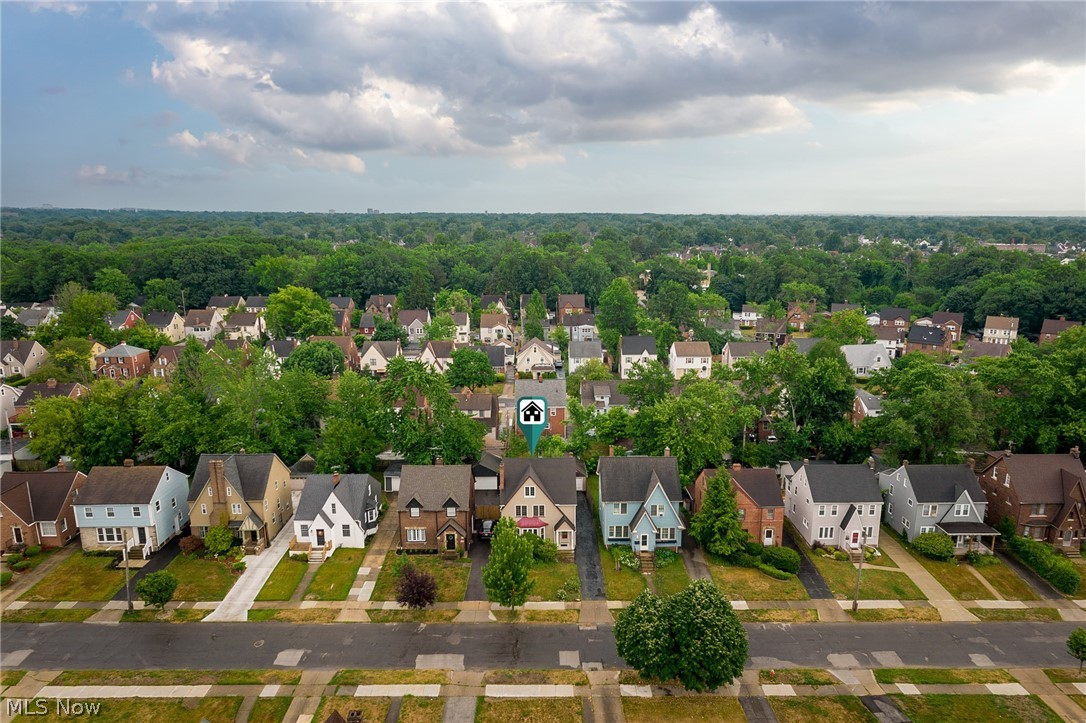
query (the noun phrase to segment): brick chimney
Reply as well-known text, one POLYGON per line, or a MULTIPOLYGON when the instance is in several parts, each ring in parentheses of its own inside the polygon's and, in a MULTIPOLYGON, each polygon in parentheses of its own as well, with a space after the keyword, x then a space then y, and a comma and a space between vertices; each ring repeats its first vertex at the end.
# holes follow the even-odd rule
POLYGON ((1075 459, 1080 459, 1080 449, 1078 444, 1070 449, 1071 456, 1075 459))
POLYGON ((504 491, 505 475, 505 463, 503 459, 499 464, 498 473, 498 479, 499 491, 504 491))
POLYGON ((436 458, 435 456, 434 464, 440 466, 444 465, 443 458, 444 457, 438 456, 436 458))
POLYGON ((970 470, 975 470, 976 461, 972 458, 967 458, 966 463, 970 470))
POLYGON ((337 470, 332 473, 332 478, 333 488, 339 484, 341 478, 340 476, 340 472, 337 470))
POLYGON ((133 467, 134 465, 134 460, 130 458, 127 458, 123 460, 123 466, 126 467, 133 467))
POLYGON ((664 456, 666 457, 670 457, 671 455, 671 451, 669 446, 666 446, 664 450, 664 456))
POLYGON ((59 459, 56 465, 56 470, 62 472, 66 471, 66 467, 65 463, 63 459, 59 459))
POLYGON ((49 378, 46 383, 47 389, 55 389, 57 386, 57 380, 54 378, 49 378))
POLYGON ((736 471, 741 469, 741 464, 739 463, 733 463, 731 467, 733 471, 736 471))
POLYGON ((902 466, 908 467, 909 461, 906 459, 902 459, 901 462, 902 466))
POLYGON ((614 445, 609 445, 608 448, 608 456, 611 457, 615 457, 614 453, 615 449, 614 450, 614 445))

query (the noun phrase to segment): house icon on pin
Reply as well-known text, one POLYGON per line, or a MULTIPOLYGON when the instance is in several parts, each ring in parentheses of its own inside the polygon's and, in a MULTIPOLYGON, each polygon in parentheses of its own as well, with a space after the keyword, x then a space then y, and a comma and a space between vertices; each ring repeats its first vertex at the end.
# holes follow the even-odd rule
POLYGON ((544 410, 535 401, 530 401, 520 408, 520 412, 521 424, 540 424, 543 420, 544 410))

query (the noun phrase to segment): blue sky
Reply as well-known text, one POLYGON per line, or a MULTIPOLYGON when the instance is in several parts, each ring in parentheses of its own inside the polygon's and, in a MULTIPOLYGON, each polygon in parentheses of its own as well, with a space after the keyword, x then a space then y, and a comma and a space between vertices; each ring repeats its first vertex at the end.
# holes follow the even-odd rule
POLYGON ((1079 3, 762 3, 502 4, 98 3, 0 3, 2 34, 0 201, 4 206, 135 207, 193 210, 582 211, 700 213, 1086 214, 1086 5, 1079 3))

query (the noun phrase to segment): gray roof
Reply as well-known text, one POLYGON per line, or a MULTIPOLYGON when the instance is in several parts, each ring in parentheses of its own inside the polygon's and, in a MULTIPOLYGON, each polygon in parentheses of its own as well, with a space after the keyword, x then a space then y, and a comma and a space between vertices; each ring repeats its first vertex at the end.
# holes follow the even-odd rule
POLYGON ((619 391, 620 380, 608 379, 610 380, 585 380, 581 382, 580 396, 582 405, 590 408, 595 406, 595 396, 609 396, 609 406, 626 406, 630 403, 628 396, 619 391))
POLYGON ((121 343, 101 353, 98 357, 134 357, 143 354, 149 354, 149 350, 121 342, 121 343))
POLYGON ((669 456, 665 457, 632 456, 618 457, 608 457, 599 458, 597 470, 600 477, 600 498, 601 502, 634 501, 644 501, 649 491, 650 483, 654 475, 659 479, 668 498, 677 503, 681 501, 681 491, 678 472, 677 458, 669 456))
POLYGON ((907 341, 913 344, 918 344, 942 346, 945 342, 947 332, 941 328, 934 326, 925 326, 915 325, 910 328, 907 337, 907 341))
POLYGON ((406 510, 410 501, 415 500, 426 510, 439 510, 447 500, 452 499, 460 509, 470 507, 473 478, 470 465, 404 465, 401 469, 398 503, 398 510, 406 510))
POLYGON ((951 322, 955 322, 959 328, 964 327, 964 314, 959 312, 937 311, 932 314, 932 320, 935 325, 942 325, 951 322))
POLYGON ((735 359, 751 357, 752 356, 762 356, 773 348, 771 342, 744 342, 731 340, 725 346, 728 350, 731 357, 735 359))
POLYGON ((767 468, 742 468, 729 471, 734 484, 739 487, 758 505, 763 508, 772 507, 783 507, 784 503, 782 497, 780 483, 774 470, 767 468))
POLYGON ((596 327, 596 319, 594 314, 589 312, 584 313, 568 314, 565 316, 562 324, 564 327, 587 326, 596 327))
POLYGON ((558 457, 556 458, 510 458, 505 460, 505 485, 501 495, 501 504, 506 504, 522 483, 529 476, 539 484, 556 505, 577 505, 576 490, 576 461, 571 457, 558 457))
POLYGON ((160 465, 155 466, 109 467, 93 467, 84 483, 83 487, 78 491, 76 501, 80 505, 117 504, 144 504, 150 502, 167 467, 160 465))
POLYGON ((415 323, 416 321, 424 325, 428 323, 428 310, 403 310, 398 313, 398 323, 402 326, 409 326, 415 323))
POLYGON ((399 355, 402 350, 400 346, 400 341, 367 341, 363 344, 361 355, 363 356, 372 348, 376 347, 377 351, 387 360, 394 358, 399 355))
POLYGON ((491 452, 483 450, 479 460, 473 465, 473 474, 477 477, 497 477, 502 460, 502 458, 491 452))
POLYGON ((866 408, 871 411, 881 411, 881 398, 861 389, 856 389, 856 396, 860 398, 866 408))
POLYGON ((302 455, 289 469, 293 476, 308 476, 314 472, 316 464, 314 458, 307 453, 302 455))
POLYGON ((814 346, 822 340, 822 339, 814 337, 803 337, 801 338, 792 338, 791 342, 801 354, 808 354, 814 346))
POLYGON ((150 326, 160 328, 168 327, 179 314, 176 312, 164 312, 152 311, 145 314, 143 318, 146 323, 150 326))
POLYGON ((506 347, 500 346, 484 345, 481 349, 487 356, 491 366, 496 369, 504 369, 506 360, 506 347))
POLYGON ((884 344, 878 343, 856 344, 842 345, 840 348, 845 357, 847 364, 852 368, 869 368, 878 363, 889 365, 891 361, 888 351, 884 344))
POLYGON ((224 462, 224 475, 233 487, 240 490, 245 500, 258 500, 264 498, 273 462, 279 458, 272 452, 262 454, 238 454, 222 455, 202 454, 193 475, 188 498, 191 503, 199 496, 209 479, 209 460, 220 460, 224 462))
POLYGON ((620 354, 625 355, 640 355, 646 353, 654 356, 657 354, 655 337, 649 336, 622 336, 620 343, 620 354))
POLYGON ((283 359, 289 357, 292 352, 298 347, 298 341, 291 339, 286 340, 271 340, 266 343, 265 348, 269 350, 278 358, 283 359))
POLYGON ((368 312, 360 314, 359 318, 359 328, 375 328, 375 321, 374 314, 368 312))
POLYGON ((515 398, 526 397, 544 397, 549 409, 565 408, 567 404, 567 397, 564 379, 548 379, 532 380, 516 379, 514 393, 515 398))
POLYGON ((810 487, 812 501, 819 503, 827 502, 862 503, 882 501, 880 489, 874 472, 866 464, 832 465, 812 465, 808 464, 804 466, 810 487))
POLYGON ((299 521, 315 520, 330 495, 334 495, 339 502, 354 520, 364 520, 364 514, 367 509, 375 509, 379 504, 379 484, 369 474, 351 474, 341 475, 339 483, 333 486, 333 474, 316 474, 309 476, 302 491, 295 514, 299 521))
POLYGON ((909 309, 898 307, 887 307, 880 310, 879 315, 881 320, 892 320, 900 317, 907 321, 911 320, 911 313, 909 309))
POLYGON ((593 340, 591 341, 570 341, 568 350, 570 359, 577 358, 586 359, 590 358, 599 359, 603 359, 603 349, 600 340, 593 340))
POLYGON ((904 469, 912 486, 917 501, 922 503, 953 502, 959 497, 962 491, 967 491, 973 501, 985 501, 985 496, 974 472, 965 464, 953 465, 922 465, 908 464, 904 469))
POLYGON ((253 309, 262 309, 267 307, 268 296, 264 295, 248 296, 246 302, 246 308, 253 309))

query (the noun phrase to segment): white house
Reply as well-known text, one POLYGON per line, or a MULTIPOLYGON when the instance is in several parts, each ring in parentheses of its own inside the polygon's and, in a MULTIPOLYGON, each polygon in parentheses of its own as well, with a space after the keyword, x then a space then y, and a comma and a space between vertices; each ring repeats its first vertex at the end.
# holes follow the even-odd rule
POLYGON ((294 536, 299 545, 308 545, 309 562, 319 562, 339 547, 365 548, 367 538, 377 532, 381 495, 379 483, 368 474, 308 474, 294 517, 294 536))
POLYGON ((516 368, 518 372, 550 372, 555 371, 556 363, 561 361, 561 356, 557 347, 552 344, 533 338, 524 344, 518 352, 516 358, 516 368))
POLYGON ((809 464, 804 462, 790 478, 786 477, 784 501, 786 516, 808 545, 816 543, 840 547, 850 552, 859 552, 863 545, 878 546, 879 526, 882 515, 883 500, 874 471, 865 464, 838 465, 830 464, 809 464))
POLYGON ((760 312, 753 306, 744 304, 739 312, 737 312, 732 316, 742 326, 754 326, 759 319, 763 318, 760 312))
POLYGON ((622 336, 620 340, 620 362, 619 366, 620 378, 629 379, 634 366, 640 363, 646 363, 656 358, 656 339, 651 336, 622 336))
POLYGON ((0 345, 0 378, 18 375, 25 377, 31 374, 44 364, 49 355, 48 351, 38 342, 33 340, 4 340, 0 345))
POLYGON ((850 368, 855 376, 862 378, 867 378, 875 371, 888 368, 892 365, 892 357, 884 344, 876 342, 871 344, 856 344, 844 345, 840 347, 850 368))
POLYGON ((386 374, 389 361, 394 358, 403 354, 401 345, 399 341, 366 341, 360 355, 360 366, 363 371, 367 371, 377 374, 386 374))
POLYGON ((465 345, 469 343, 471 339, 471 334, 470 315, 465 312, 453 312, 451 315, 456 326, 455 340, 458 345, 465 345))
POLYGON ((510 324, 508 315, 503 313, 483 313, 480 317, 480 339, 483 344, 492 344, 502 339, 513 340, 513 332, 510 324))
POLYGON ((223 326, 223 314, 219 308, 191 309, 185 317, 184 328, 186 336, 192 336, 203 342, 213 340, 223 326))
POLYGON ((593 341, 570 341, 568 350, 569 352, 569 360, 568 373, 572 374, 589 361, 593 359, 602 362, 604 357, 601 341, 595 340, 593 341))
POLYGON ((421 310, 407 310, 398 312, 398 323, 406 330, 410 342, 417 342, 423 339, 425 328, 431 321, 429 310, 423 309, 421 310))
POLYGON ((567 314, 561 322, 571 342, 578 341, 590 341, 598 338, 598 331, 594 314, 588 313, 581 314, 567 314))
POLYGON ((165 335, 175 344, 184 340, 185 336, 185 328, 184 319, 176 312, 147 312, 144 316, 144 320, 147 324, 165 335))
POLYGON ((699 378, 708 379, 711 374, 712 351, 708 342, 702 341, 681 342, 677 341, 671 345, 669 356, 669 367, 675 379, 680 379, 688 373, 693 371, 699 378))
POLYGON ((264 334, 265 326, 263 315, 253 312, 234 312, 228 319, 224 320, 223 329, 227 339, 243 339, 254 340, 259 338, 264 334))
POLYGON ((419 361, 433 371, 444 373, 448 369, 452 362, 452 353, 456 348, 454 342, 445 340, 432 340, 424 343, 424 347, 419 357, 419 361))
POLYGON ((986 317, 982 340, 983 342, 1007 345, 1012 343, 1016 340, 1018 332, 1019 319, 1015 317, 990 316, 986 317))

